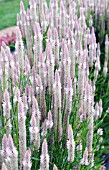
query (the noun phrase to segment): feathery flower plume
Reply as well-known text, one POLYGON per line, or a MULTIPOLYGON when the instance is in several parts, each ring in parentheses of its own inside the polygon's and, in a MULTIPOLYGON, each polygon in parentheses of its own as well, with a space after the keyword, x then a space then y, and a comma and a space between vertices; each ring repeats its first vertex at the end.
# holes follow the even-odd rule
POLYGON ((45 54, 44 53, 40 53, 39 58, 38 69, 39 67, 39 74, 41 78, 43 86, 44 84, 45 86, 45 79, 44 81, 45 76, 44 78, 45 70, 45 54))
POLYGON ((6 124, 6 132, 8 136, 11 132, 11 129, 12 125, 11 127, 10 114, 11 106, 9 93, 6 89, 4 93, 4 98, 3 109, 5 121, 7 121, 6 124))
POLYGON ((54 164, 53 170, 58 170, 57 166, 54 164))
POLYGON ((52 9, 53 19, 53 27, 57 27, 57 25, 58 19, 57 21, 58 15, 58 1, 56 0, 52 1, 51 2, 52 9))
POLYGON ((83 157, 81 161, 82 166, 83 165, 87 165, 86 166, 90 163, 88 163, 88 149, 86 148, 84 152, 83 157))
POLYGON ((67 80, 70 75, 71 61, 71 60, 68 54, 68 48, 66 44, 64 49, 65 55, 64 53, 65 57, 63 60, 64 72, 64 86, 68 85, 67 84, 67 80))
POLYGON ((49 170, 49 161, 48 148, 46 139, 45 138, 42 144, 42 152, 40 160, 40 170, 49 170))
POLYGON ((42 137, 46 137, 47 133, 48 126, 47 125, 47 121, 46 118, 42 125, 42 132, 41 133, 42 137))
POLYGON ((61 30, 62 38, 65 38, 65 34, 66 22, 66 10, 64 4, 64 2, 62 0, 60 3, 60 10, 61 24, 61 30))
POLYGON ((83 94, 84 82, 85 68, 86 54, 87 56, 85 49, 82 53, 81 51, 79 63, 78 77, 78 88, 79 94, 81 99, 83 99, 83 94), (84 59, 83 60, 83 58, 84 58, 84 59))
POLYGON ((16 64, 13 69, 13 73, 12 80, 14 85, 16 85, 16 82, 19 82, 19 73, 18 64, 16 64))
POLYGON ((26 14, 24 14, 24 27, 26 39, 27 47, 27 51, 30 64, 31 67, 32 65, 33 56, 32 47, 32 31, 30 25, 29 16, 26 14))
POLYGON ((23 37, 24 37, 24 33, 22 27, 22 23, 20 14, 17 14, 17 25, 19 28, 23 37))
POLYGON ((50 110, 48 113, 47 126, 48 129, 51 129, 53 125, 52 114, 50 110))
POLYGON ((73 135, 73 131, 71 125, 69 125, 68 128, 68 139, 67 143, 68 155, 68 160, 71 164, 74 160, 75 146, 75 143, 73 135))
POLYGON ((47 27, 47 25, 46 16, 44 12, 42 12, 41 17, 41 21, 42 19, 41 24, 41 31, 43 35, 46 31, 47 27))
POLYGON ((14 93, 15 93, 14 98, 14 103, 15 103, 21 100, 20 95, 20 89, 19 91, 18 87, 16 87, 14 93))
POLYGON ((7 68, 9 73, 8 74, 8 78, 12 78, 13 73, 12 72, 13 68, 13 64, 14 64, 12 60, 12 55, 10 51, 10 49, 7 45, 6 50, 6 54, 8 58, 8 68, 7 68))
POLYGON ((7 153, 10 158, 11 162, 11 170, 18 170, 18 153, 14 145, 13 140, 11 136, 12 135, 9 135, 8 140, 8 148, 7 153))
POLYGON ((36 119, 36 125, 39 129, 40 126, 40 122, 41 116, 39 109, 38 103, 35 97, 33 95, 32 102, 32 115, 33 113, 36 119))
POLYGON ((102 103, 102 99, 100 99, 99 104, 99 117, 101 118, 103 110, 102 103))
POLYGON ((32 78, 31 82, 32 80, 32 85, 33 95, 36 96, 37 96, 36 87, 36 71, 34 67, 32 67, 32 78))
POLYGON ((68 41, 69 45, 69 56, 71 60, 71 66, 70 70, 71 74, 71 78, 74 79, 75 77, 75 62, 76 56, 75 58, 76 53, 75 46, 75 41, 73 37, 73 34, 71 30, 69 30, 69 37, 68 41))
POLYGON ((54 129, 56 134, 59 135, 59 139, 61 137, 62 133, 62 120, 61 105, 61 85, 59 73, 56 69, 55 76, 55 82, 53 87, 54 89, 54 129))
POLYGON ((52 32, 51 28, 49 28, 47 34, 47 42, 49 42, 52 46, 52 32))
POLYGON ((22 97, 22 99, 24 106, 24 112, 26 116, 28 109, 27 97, 25 93, 24 93, 22 97))
POLYGON ((35 34, 34 39, 34 48, 33 46, 34 54, 34 68, 36 69, 36 73, 38 70, 38 66, 39 56, 42 52, 42 36, 39 23, 36 22, 34 26, 34 36, 35 34))
POLYGON ((2 77, 1 82, 1 86, 4 91, 8 85, 6 81, 8 76, 7 67, 7 62, 5 61, 7 61, 6 48, 5 50, 2 46, 1 49, 1 65, 0 63, 1 67, 1 75, 2 77))
POLYGON ((26 117, 24 111, 24 106, 21 100, 20 102, 19 100, 18 105, 18 119, 19 133, 19 142, 20 156, 20 170, 22 170, 23 164, 24 155, 26 151, 26 127, 25 123, 26 117))
POLYGON ((19 28, 17 28, 16 33, 16 44, 15 45, 17 57, 18 58, 19 68, 22 72, 24 68, 24 47, 22 39, 22 36, 20 31, 19 28))
POLYGON ((47 50, 46 48, 47 56, 47 61, 46 62, 48 66, 48 86, 50 94, 54 93, 53 92, 54 77, 54 59, 52 53, 52 48, 49 42, 47 44, 47 50))
MULTIPOLYGON (((24 16, 26 12, 25 13, 24 3, 21 1, 23 0, 21 0, 20 5, 20 11, 21 25, 21 30, 23 37, 25 36, 25 32, 24 23, 24 16)), ((19 25, 19 24, 18 23, 18 25, 19 25)))
POLYGON ((100 109, 99 110, 99 105, 100 104, 96 103, 95 108, 95 119, 97 120, 100 116, 99 112, 100 113, 99 111, 100 109))
POLYGON ((79 152, 82 152, 82 145, 81 140, 80 142, 76 149, 78 153, 79 152))
POLYGON ((35 0, 31 0, 29 1, 30 7, 31 19, 31 23, 34 28, 34 24, 37 20, 38 19, 36 7, 36 1, 35 0))
POLYGON ((58 66, 59 66, 59 41, 58 32, 56 28, 54 30, 54 51, 55 65, 58 66))
POLYGON ((67 86, 65 90, 66 92, 66 105, 65 109, 64 122, 63 126, 65 129, 65 133, 67 131, 69 123, 69 119, 72 107, 72 98, 73 94, 72 83, 71 77, 68 77, 67 84, 67 86))
POLYGON ((93 20, 92 15, 90 15, 89 24, 90 27, 94 26, 93 25, 93 20))
POLYGON ((91 160, 92 156, 93 152, 92 154, 93 149, 93 145, 92 147, 93 141, 93 130, 94 126, 93 128, 94 120, 93 121, 94 117, 93 119, 94 109, 93 107, 94 103, 93 105, 94 98, 92 92, 92 88, 93 87, 89 86, 90 87, 89 92, 90 90, 90 95, 89 108, 90 108, 88 116, 89 122, 88 130, 89 129, 87 136, 87 147, 89 155, 90 160, 89 161, 91 160))
MULTIPOLYGON (((66 57, 69 57, 66 55, 68 55, 67 51, 68 53, 68 49, 65 43, 65 40, 63 40, 62 43, 62 50, 61 61, 60 65, 61 75, 61 83, 62 87, 61 92, 62 99, 62 103, 63 105, 64 95, 64 89, 66 85, 65 82, 65 74, 64 76, 65 72, 64 74, 65 68, 65 64, 64 64, 66 60, 66 57)), ((67 78, 67 77, 66 76, 66 78, 67 78)), ((66 83, 67 83, 67 82, 66 81, 66 83)))
POLYGON ((30 139, 31 143, 33 143, 36 148, 39 149, 40 145, 40 137, 39 128, 39 124, 38 126, 39 122, 37 125, 36 120, 35 114, 32 114, 32 116, 30 122, 31 125, 30 130, 30 139))
POLYGON ((10 118, 10 114, 11 106, 9 92, 7 90, 4 92, 4 99, 3 108, 4 114, 4 118, 9 119, 10 118))
POLYGON ((10 119, 9 119, 6 124, 6 132, 7 136, 12 133, 11 132, 12 127, 10 119))
POLYGON ((5 162, 5 160, 7 157, 7 152, 8 140, 6 135, 5 133, 2 139, 2 148, 1 155, 4 162, 5 162))
POLYGON ((30 158, 31 160, 31 150, 30 149, 26 151, 23 162, 23 169, 26 170, 31 170, 31 166, 32 166, 31 162, 30 158))
POLYGON ((108 71, 107 62, 105 59, 103 70, 104 77, 106 77, 108 71))
POLYGON ((45 91, 42 85, 42 81, 39 75, 37 75, 37 83, 39 92, 40 100, 40 104, 41 118, 41 119, 43 123, 46 117, 46 106, 45 95, 45 91))
POLYGON ((109 49, 109 42, 108 35, 106 35, 105 40, 105 60, 108 62, 109 49))
POLYGON ((27 102, 29 106, 31 105, 32 101, 32 90, 31 86, 27 84, 25 89, 25 93, 27 98, 27 102))

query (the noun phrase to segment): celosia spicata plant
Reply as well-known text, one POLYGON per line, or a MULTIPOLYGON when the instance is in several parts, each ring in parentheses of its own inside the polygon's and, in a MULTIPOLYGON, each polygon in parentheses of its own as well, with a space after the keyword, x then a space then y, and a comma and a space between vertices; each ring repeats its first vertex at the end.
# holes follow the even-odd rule
POLYGON ((82 1, 76 0, 66 1, 68 0, 52 0, 48 3, 44 0, 37 1, 35 0, 29 0, 29 6, 26 12, 23 2, 20 3, 20 12, 17 16, 16 42, 15 47, 15 53, 12 55, 6 44, 2 43, 0 55, 0 84, 1 92, 0 94, 1 114, 0 118, 2 123, 1 132, 1 148, 2 170, 24 170, 52 170, 72 170, 96 169, 100 170, 105 169, 105 159, 104 154, 105 152, 103 135, 104 131, 101 127, 103 121, 107 114, 108 107, 104 109, 103 107, 105 104, 102 97, 98 91, 98 83, 101 76, 104 83, 107 79, 108 71, 108 63, 109 45, 108 34, 104 35, 104 31, 96 30, 100 26, 103 30, 106 22, 99 19, 108 13, 108 2, 105 0, 101 6, 101 0, 95 2, 94 0, 91 1, 87 0, 82 1), (104 43, 105 53, 103 62, 103 66, 101 63, 101 54, 102 40, 104 43), (98 31, 100 34, 100 43, 98 40, 98 31))

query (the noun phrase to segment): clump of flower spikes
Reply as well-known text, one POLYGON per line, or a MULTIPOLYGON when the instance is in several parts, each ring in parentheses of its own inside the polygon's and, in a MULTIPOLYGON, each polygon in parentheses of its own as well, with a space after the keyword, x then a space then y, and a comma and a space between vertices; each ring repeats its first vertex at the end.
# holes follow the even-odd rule
MULTIPOLYGON (((86 23, 88 9, 95 10, 94 6, 98 7, 100 3, 94 4, 93 0, 91 4, 83 3, 80 1, 60 1, 58 5, 58 0, 51 0, 48 8, 46 1, 42 0, 37 2, 34 0, 29 0, 30 7, 26 13, 22 0, 20 6, 20 13, 17 17, 17 23, 18 25, 16 37, 16 51, 13 57, 8 47, 3 43, 0 54, 2 63, 1 66, 1 75, 0 80, 2 88, 4 92, 3 113, 5 119, 10 119, 11 110, 10 103, 10 97, 6 98, 6 94, 11 97, 11 92, 14 92, 14 104, 18 106, 18 120, 20 163, 20 169, 24 168, 26 170, 32 167, 30 159, 33 151, 27 150, 27 143, 26 122, 30 116, 31 117, 29 126, 30 138, 30 143, 35 149, 39 149, 42 145, 42 152, 40 158, 40 170, 48 170, 50 166, 50 159, 46 136, 50 130, 52 134, 51 137, 52 139, 60 142, 64 135, 66 136, 65 149, 67 145, 68 157, 68 162, 72 163, 75 159, 76 145, 77 145, 74 137, 72 127, 69 123, 72 115, 72 102, 78 95, 80 99, 78 103, 80 107, 76 116, 76 122, 79 118, 79 124, 87 119, 89 120, 88 131, 86 139, 86 143, 87 147, 84 150, 81 161, 81 165, 87 166, 91 164, 93 153, 93 147, 94 120, 100 119, 102 112, 102 101, 100 100, 99 104, 96 104, 94 109, 94 95, 96 82, 100 69, 100 45, 96 43, 96 37, 92 18, 90 18, 89 28, 86 23), (89 80, 89 67, 93 67, 95 64, 94 77, 93 81, 89 80), (23 86, 21 80, 21 75, 27 76, 29 80, 24 89, 23 86), (48 93, 51 98, 51 102, 49 102, 49 109, 48 109, 46 96, 48 93), (26 37, 26 44, 27 48, 24 49, 23 38, 26 37), (8 79, 13 83, 14 87, 10 86, 8 79), (76 65, 78 65, 78 71, 76 74, 76 65), (45 47, 43 40, 47 41, 45 47), (47 36, 43 36, 47 30, 47 36), (61 116, 64 110, 64 118, 61 116), (41 144, 41 138, 43 139, 43 143, 41 144), (79 8, 79 17, 77 14, 79 8), (4 111, 8 108, 8 112, 4 111)), ((8 156, 7 151, 7 140, 10 136, 10 131, 3 137, 2 146, 2 151, 3 164, 2 169, 11 166, 11 156, 8 156)), ((105 47, 106 51, 105 55, 104 76, 105 77, 107 73, 107 68, 109 45, 108 36, 106 36, 106 40, 105 47)), ((56 165, 54 165, 53 169, 58 169, 56 165)), ((52 147, 55 143, 51 142, 52 147)), ((104 10, 103 6, 102 10, 104 10)))
POLYGON ((4 164, 3 165, 4 168, 8 167, 6 168, 8 168, 12 170, 18 170, 18 152, 15 147, 13 141, 12 137, 11 136, 10 134, 7 138, 6 134, 4 134, 2 141, 2 149, 1 153, 4 164), (6 164, 6 167, 5 166, 6 164))

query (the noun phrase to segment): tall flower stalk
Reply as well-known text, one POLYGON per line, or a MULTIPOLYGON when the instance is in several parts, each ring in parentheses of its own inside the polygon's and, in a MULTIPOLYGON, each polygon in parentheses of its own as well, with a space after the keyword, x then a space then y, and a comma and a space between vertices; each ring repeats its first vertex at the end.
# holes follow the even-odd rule
POLYGON ((22 101, 19 101, 18 104, 18 122, 19 126, 18 124, 19 128, 19 142, 20 156, 20 170, 22 170, 23 165, 23 161, 26 150, 26 127, 25 123, 26 117, 24 111, 24 107, 22 101))

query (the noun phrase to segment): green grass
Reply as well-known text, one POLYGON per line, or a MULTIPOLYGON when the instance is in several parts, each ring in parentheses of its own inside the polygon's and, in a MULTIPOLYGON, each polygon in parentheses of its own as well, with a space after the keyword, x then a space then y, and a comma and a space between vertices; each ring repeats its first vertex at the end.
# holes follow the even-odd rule
MULTIPOLYGON (((17 13, 19 13, 20 9, 20 0, 3 0, 3 2, 0 2, 0 30, 2 30, 2 29, 16 25, 17 21, 17 13)), ((25 8, 29 7, 28 6, 29 0, 21 0, 24 2, 25 8)), ((47 0, 47 2, 48 4, 50 0, 47 0)))
MULTIPOLYGON (((17 19, 16 20, 17 16, 17 13, 19 13, 20 7, 20 0, 3 0, 3 2, 0 2, 0 30, 5 29, 3 28, 12 27, 10 26, 16 25, 17 21, 16 23, 17 19)), ((23 0, 25 7, 26 9, 28 6, 28 4, 29 0, 23 0)))

